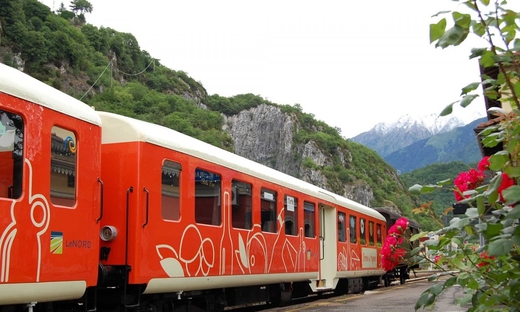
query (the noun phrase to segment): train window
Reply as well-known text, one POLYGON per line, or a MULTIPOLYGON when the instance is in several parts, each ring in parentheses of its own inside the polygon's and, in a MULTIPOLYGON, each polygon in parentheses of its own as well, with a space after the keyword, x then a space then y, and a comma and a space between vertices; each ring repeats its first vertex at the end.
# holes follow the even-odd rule
POLYGON ((373 246, 375 245, 374 236, 374 223, 373 221, 369 221, 369 245, 373 246))
POLYGON ((234 228, 251 229, 252 227, 252 185, 249 183, 233 180, 232 183, 232 224, 234 228))
POLYGON ((220 202, 221 192, 221 177, 219 174, 203 170, 197 168, 195 174, 195 219, 197 223, 216 225, 221 225, 221 206, 220 202))
POLYGON ((376 234, 377 242, 377 246, 381 247, 382 245, 382 228, 381 224, 376 224, 376 234))
POLYGON ((360 218, 359 234, 360 240, 360 244, 366 244, 366 230, 365 225, 366 227, 366 221, 364 218, 360 218))
POLYGON ((161 178, 162 189, 161 190, 161 212, 163 220, 174 221, 178 221, 180 218, 180 178, 182 166, 178 163, 169 160, 165 160, 162 167, 161 178))
POLYGON ((357 243, 357 237, 356 224, 357 226, 356 216, 352 216, 351 214, 350 219, 350 242, 353 243, 357 243))
POLYGON ((52 203, 56 205, 72 207, 75 203, 76 199, 75 195, 76 191, 76 164, 77 146, 76 135, 71 131, 57 126, 53 126, 51 132, 51 149, 50 198, 52 203))
POLYGON ((17 199, 21 196, 22 188, 23 166, 23 154, 24 124, 21 116, 0 109, 0 197, 17 199))
POLYGON ((342 242, 346 242, 346 228, 345 224, 346 222, 346 218, 345 213, 339 212, 338 213, 338 241, 342 242))
POLYGON ((264 232, 269 232, 276 233, 278 229, 277 230, 276 214, 277 216, 276 203, 276 193, 277 192, 261 188, 261 227, 264 232))
POLYGON ((307 237, 314 238, 315 236, 315 205, 316 204, 312 203, 304 201, 304 231, 305 237, 307 237))
POLYGON ((298 223, 298 199, 292 196, 284 195, 284 202, 285 224, 285 234, 290 235, 297 235, 298 223))

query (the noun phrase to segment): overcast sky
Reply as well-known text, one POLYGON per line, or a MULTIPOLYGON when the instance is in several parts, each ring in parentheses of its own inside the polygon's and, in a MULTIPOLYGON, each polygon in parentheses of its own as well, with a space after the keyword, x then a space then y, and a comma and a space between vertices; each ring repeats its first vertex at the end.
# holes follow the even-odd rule
MULTIPOLYGON (((474 41, 470 44, 455 48, 435 49, 429 42, 429 24, 436 21, 431 16, 442 10, 451 9, 458 4, 448 0, 383 0, 361 1, 336 0, 322 1, 292 0, 219 0, 167 0, 89 0, 93 7, 93 12, 85 15, 87 22, 99 27, 109 27, 117 31, 134 34, 141 47, 170 69, 183 71, 204 86, 208 93, 229 97, 237 94, 252 93, 278 104, 300 104, 304 112, 314 114, 316 118, 331 126, 340 128, 344 137, 349 138, 369 130, 378 122, 391 122, 406 114, 440 113, 445 106, 459 99, 461 88, 472 82, 479 81, 478 62, 468 58, 470 48, 484 43, 474 41)), ((462 116, 475 116, 474 110, 485 114, 483 100, 477 100, 467 110, 455 109, 462 116)), ((70 2, 57 0, 40 0, 56 11, 62 1, 68 7, 70 2)))

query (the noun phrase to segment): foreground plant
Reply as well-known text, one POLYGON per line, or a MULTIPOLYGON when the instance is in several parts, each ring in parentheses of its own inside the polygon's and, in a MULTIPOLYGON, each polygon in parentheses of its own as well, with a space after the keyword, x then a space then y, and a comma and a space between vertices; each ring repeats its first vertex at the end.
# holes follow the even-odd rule
POLYGON ((406 218, 402 217, 403 218, 398 219, 395 224, 390 227, 381 251, 382 255, 382 265, 386 272, 391 271, 397 266, 402 263, 406 255, 407 251, 401 246, 404 242, 405 238, 405 234, 408 228, 409 223, 406 218))
MULTIPOLYGON (((436 280, 443 275, 450 275, 447 279, 434 285, 425 291, 416 303, 416 310, 433 304, 442 291, 457 284, 463 288, 465 295, 457 301, 461 306, 468 307, 468 311, 489 311, 493 310, 520 311, 520 187, 517 183, 520 176, 520 121, 519 117, 520 71, 520 40, 517 36, 520 14, 508 8, 508 1, 471 0, 460 2, 467 13, 457 11, 441 12, 433 17, 441 19, 430 26, 430 40, 437 47, 445 48, 459 45, 471 34, 484 39, 489 45, 485 48, 473 48, 469 58, 478 58, 482 68, 497 68, 499 73, 496 78, 483 74, 480 82, 474 82, 462 88, 461 99, 447 106, 441 115, 449 115, 452 111, 453 105, 458 103, 463 107, 467 106, 479 95, 474 92, 482 85, 486 98, 500 101, 502 108, 493 108, 488 111, 499 118, 496 123, 479 133, 479 139, 486 148, 495 148, 498 152, 483 158, 478 167, 460 175, 453 180, 441 181, 433 185, 415 185, 410 188, 411 192, 426 193, 445 187, 452 187, 458 204, 468 206, 464 216, 452 219, 449 225, 437 231, 438 240, 429 240, 424 243, 428 250, 425 254, 418 247, 411 252, 413 259, 420 263, 431 263, 444 272, 433 276, 429 280, 436 280), (447 19, 439 17, 450 15, 454 24, 447 30, 447 19)), ((415 211, 435 216, 431 210, 431 205, 424 205, 415 211)), ((418 239, 428 234, 422 232, 411 239, 418 239)))

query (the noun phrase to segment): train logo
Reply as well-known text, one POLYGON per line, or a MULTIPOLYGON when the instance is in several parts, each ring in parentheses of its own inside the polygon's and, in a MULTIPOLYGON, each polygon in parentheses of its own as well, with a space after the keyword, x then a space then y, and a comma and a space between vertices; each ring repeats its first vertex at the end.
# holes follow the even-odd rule
POLYGON ((62 254, 63 252, 63 233, 61 232, 52 231, 51 233, 50 252, 53 254, 62 254))

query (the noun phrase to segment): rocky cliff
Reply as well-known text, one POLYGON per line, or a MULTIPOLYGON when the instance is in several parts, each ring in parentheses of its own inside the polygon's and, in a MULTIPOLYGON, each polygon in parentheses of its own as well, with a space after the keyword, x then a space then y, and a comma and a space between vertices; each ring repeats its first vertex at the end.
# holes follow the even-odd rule
POLYGON ((372 188, 367 182, 360 180, 355 180, 350 183, 334 187, 327 178, 321 169, 334 166, 337 162, 344 167, 352 167, 352 154, 349 150, 338 147, 333 155, 319 147, 318 143, 312 140, 300 143, 296 141, 294 137, 302 127, 297 117, 293 114, 284 113, 279 107, 270 105, 261 105, 241 112, 235 116, 226 117, 224 130, 233 138, 235 153, 252 160, 301 179, 318 186, 329 190, 366 205, 370 206, 375 197, 372 188), (303 159, 311 159, 316 166, 310 168, 304 165, 303 159))

